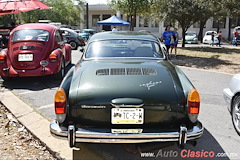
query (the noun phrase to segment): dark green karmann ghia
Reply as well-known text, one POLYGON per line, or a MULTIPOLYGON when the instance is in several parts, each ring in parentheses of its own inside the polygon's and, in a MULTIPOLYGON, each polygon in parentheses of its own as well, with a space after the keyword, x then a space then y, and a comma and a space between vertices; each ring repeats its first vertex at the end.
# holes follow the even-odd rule
POLYGON ((158 142, 176 142, 181 146, 190 141, 194 141, 203 135, 203 127, 197 118, 199 113, 200 99, 198 92, 180 69, 167 60, 163 47, 157 38, 150 34, 143 32, 102 32, 92 36, 80 61, 73 67, 70 70, 63 80, 58 90, 55 95, 55 104, 56 120, 50 124, 50 130, 53 135, 59 138, 68 138, 70 147, 74 147, 77 142, 104 143, 135 143, 158 142))

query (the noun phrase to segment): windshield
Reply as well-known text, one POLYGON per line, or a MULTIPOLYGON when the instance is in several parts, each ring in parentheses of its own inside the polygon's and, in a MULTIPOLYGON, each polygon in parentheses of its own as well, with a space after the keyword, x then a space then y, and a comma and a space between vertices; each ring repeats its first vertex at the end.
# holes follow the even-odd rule
POLYGON ((12 41, 30 40, 46 41, 50 40, 49 39, 49 32, 45 30, 37 29, 25 29, 23 30, 19 30, 15 32, 14 32, 13 36, 12 41))
POLYGON ((162 58, 164 57, 159 45, 156 42, 143 40, 102 40, 104 41, 99 41, 90 43, 86 52, 85 55, 86 58, 107 57, 149 57, 162 58))

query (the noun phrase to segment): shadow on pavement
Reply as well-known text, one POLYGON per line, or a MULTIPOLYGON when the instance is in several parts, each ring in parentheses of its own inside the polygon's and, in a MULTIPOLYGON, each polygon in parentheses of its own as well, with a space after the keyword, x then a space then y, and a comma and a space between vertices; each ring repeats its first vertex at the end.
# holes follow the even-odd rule
POLYGON ((234 48, 230 48, 218 47, 212 46, 214 47, 187 47, 183 48, 186 50, 193 51, 199 51, 208 52, 217 53, 230 54, 239 53, 240 49, 240 48, 238 49, 234 48))
MULTIPOLYGON (((37 91, 39 90, 55 88, 55 87, 59 87, 60 84, 62 80, 61 79, 57 79, 55 75, 47 75, 49 76, 35 77, 19 77, 11 78, 10 80, 6 81, 2 81, 2 82, 1 86, 6 88, 10 90, 19 89, 25 89, 33 91, 37 91)), ((66 67, 66 71, 70 71, 68 70, 74 65, 70 65, 66 67)))
MULTIPOLYGON (((197 159, 214 159, 218 158, 216 154, 221 154, 221 155, 225 154, 224 150, 212 135, 205 129, 203 136, 198 140, 196 147, 190 144, 186 144, 183 149, 179 148, 176 143, 161 143, 156 143, 134 144, 91 144, 85 143, 79 144, 80 150, 73 150, 73 160, 90 159, 92 160, 95 159, 122 160, 149 159, 191 159, 194 157, 189 157, 195 153, 199 152, 200 156, 203 155, 197 159), (214 154, 214 158, 205 158, 203 153, 207 153, 214 154)), ((225 157, 219 157, 219 158, 228 160, 229 159, 226 155, 225 157)))
POLYGON ((226 66, 231 65, 231 66, 236 65, 236 66, 239 64, 234 64, 229 61, 225 60, 222 60, 218 58, 220 56, 214 55, 210 58, 204 57, 193 57, 182 55, 178 55, 177 58, 172 58, 171 61, 174 65, 184 66, 186 67, 203 68, 218 68, 216 67, 224 65, 226 66))

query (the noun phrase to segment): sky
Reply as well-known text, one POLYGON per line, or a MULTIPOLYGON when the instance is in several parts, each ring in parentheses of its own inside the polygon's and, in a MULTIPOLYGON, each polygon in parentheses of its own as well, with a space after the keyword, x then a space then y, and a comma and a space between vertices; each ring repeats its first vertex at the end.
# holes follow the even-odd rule
POLYGON ((107 0, 84 0, 89 3, 87 4, 91 4, 89 5, 94 4, 107 4, 107 0))

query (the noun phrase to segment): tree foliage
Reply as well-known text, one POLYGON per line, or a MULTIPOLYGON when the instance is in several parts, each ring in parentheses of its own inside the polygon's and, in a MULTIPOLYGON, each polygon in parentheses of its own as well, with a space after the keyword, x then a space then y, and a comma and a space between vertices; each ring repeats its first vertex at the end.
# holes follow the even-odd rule
POLYGON ((136 16, 138 15, 142 15, 148 13, 151 5, 151 2, 148 0, 108 0, 108 3, 112 9, 121 11, 122 12, 127 15, 129 21, 130 18, 131 28, 130 26, 131 30, 133 30, 136 23, 136 16))
MULTIPOLYGON (((37 22, 41 19, 50 20, 53 22, 61 22, 62 24, 75 25, 80 23, 80 15, 81 11, 80 7, 77 8, 74 4, 72 0, 47 0, 45 3, 51 7, 52 7, 52 9, 40 10, 36 10, 24 13, 22 13, 22 21, 25 23, 33 22, 37 22)), ((79 0, 78 0, 79 4, 78 2, 79 5, 83 5, 83 2, 79 0)))

